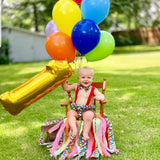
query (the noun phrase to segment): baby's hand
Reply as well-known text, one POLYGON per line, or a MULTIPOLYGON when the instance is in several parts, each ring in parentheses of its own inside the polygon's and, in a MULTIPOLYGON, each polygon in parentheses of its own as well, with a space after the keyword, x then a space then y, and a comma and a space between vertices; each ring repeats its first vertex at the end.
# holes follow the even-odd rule
POLYGON ((65 91, 68 85, 68 80, 66 80, 62 83, 62 87, 65 91))
POLYGON ((65 80, 63 83, 63 85, 68 84, 68 80, 65 80))

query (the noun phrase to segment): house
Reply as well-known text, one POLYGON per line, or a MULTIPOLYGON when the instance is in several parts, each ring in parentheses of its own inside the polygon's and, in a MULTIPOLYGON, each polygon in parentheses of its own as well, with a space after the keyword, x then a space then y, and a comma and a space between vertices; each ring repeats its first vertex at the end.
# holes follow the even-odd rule
POLYGON ((2 26, 1 31, 2 29, 2 37, 9 42, 9 57, 12 61, 13 62, 24 62, 37 61, 46 60, 50 60, 51 58, 48 54, 45 48, 45 44, 46 38, 45 34, 40 33, 32 32, 28 30, 15 27, 6 26, 2 26))

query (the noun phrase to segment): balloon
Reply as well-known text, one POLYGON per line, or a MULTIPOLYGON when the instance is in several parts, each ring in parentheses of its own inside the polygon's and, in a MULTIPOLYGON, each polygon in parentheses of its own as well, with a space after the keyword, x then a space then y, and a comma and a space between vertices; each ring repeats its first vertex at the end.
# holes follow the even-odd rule
POLYGON ((75 1, 77 3, 81 3, 83 1, 81 0, 72 0, 75 1))
POLYGON ((45 46, 48 53, 53 59, 58 60, 66 60, 67 57, 68 61, 69 62, 73 62, 75 58, 75 52, 76 52, 75 48, 72 43, 71 38, 66 34, 62 32, 55 32, 57 33, 53 33, 48 36, 46 40, 45 46))
POLYGON ((88 62, 89 61, 97 61, 103 59, 107 57, 111 54, 112 54, 113 51, 115 46, 115 42, 113 36, 109 33, 105 31, 101 31, 101 37, 99 42, 97 46, 91 51, 85 55, 85 56, 88 62))
POLYGON ((70 37, 73 28, 76 23, 81 20, 81 11, 77 3, 72 0, 61 0, 57 2, 54 7, 52 12, 52 16, 55 23, 58 28, 63 32, 69 35, 70 37))
POLYGON ((56 32, 60 32, 60 31, 55 24, 53 20, 51 20, 51 22, 50 20, 46 26, 45 31, 46 38, 47 37, 52 33, 56 32))
POLYGON ((84 19, 89 19, 93 20, 96 24, 98 24, 104 20, 107 15, 109 11, 110 5, 110 1, 108 0, 83 0, 81 4, 81 8, 82 16, 84 19))
POLYGON ((59 85, 62 83, 72 75, 72 69, 70 65, 69 65, 67 61, 59 61, 51 60, 51 62, 50 60, 46 66, 46 69, 43 70, 39 73, 16 88, 8 92, 6 92, 1 95, 0 96, 0 101, 3 106, 3 108, 13 115, 17 115, 19 113, 25 108, 36 101, 42 97, 47 94, 54 89, 59 85))
POLYGON ((74 27, 72 31, 71 38, 74 45, 77 50, 83 55, 87 53, 93 49, 98 43, 100 39, 100 30, 97 24, 94 23, 94 21, 86 19, 79 21, 74 27))

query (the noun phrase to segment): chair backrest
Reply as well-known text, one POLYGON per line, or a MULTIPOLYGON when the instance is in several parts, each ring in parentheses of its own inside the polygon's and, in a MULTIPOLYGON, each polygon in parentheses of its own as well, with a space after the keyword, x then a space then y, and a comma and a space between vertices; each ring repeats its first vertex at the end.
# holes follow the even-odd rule
MULTIPOLYGON (((106 80, 108 79, 105 78, 104 77, 102 82, 93 82, 92 85, 93 86, 99 89, 102 89, 102 92, 101 90, 102 94, 106 95, 105 94, 106 86, 106 80)), ((71 92, 67 92, 68 94, 70 104, 71 103, 73 102, 71 94, 71 92)), ((103 115, 103 105, 104 104, 100 103, 100 114, 103 115)), ((94 105, 96 105, 96 100, 94 100, 94 105)))

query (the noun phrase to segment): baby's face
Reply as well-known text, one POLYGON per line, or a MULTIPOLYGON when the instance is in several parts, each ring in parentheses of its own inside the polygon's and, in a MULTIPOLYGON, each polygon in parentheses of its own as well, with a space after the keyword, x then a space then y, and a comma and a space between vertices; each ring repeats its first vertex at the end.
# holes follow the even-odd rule
POLYGON ((89 87, 92 83, 94 79, 94 76, 92 71, 91 70, 81 69, 79 72, 78 77, 79 83, 86 87, 89 87))

